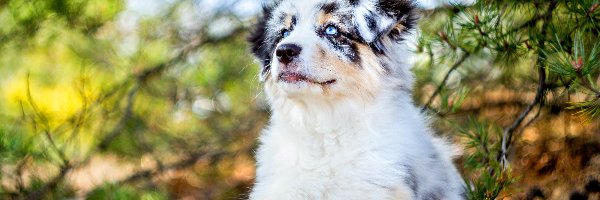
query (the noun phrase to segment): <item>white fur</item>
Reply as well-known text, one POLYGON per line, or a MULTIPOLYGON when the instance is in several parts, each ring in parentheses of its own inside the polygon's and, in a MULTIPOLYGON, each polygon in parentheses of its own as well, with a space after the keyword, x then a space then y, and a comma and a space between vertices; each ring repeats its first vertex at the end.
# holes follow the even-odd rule
MULTIPOLYGON (((257 153, 257 172, 256 183, 249 198, 253 200, 399 200, 415 199, 424 200, 447 199, 452 200, 464 198, 462 179, 452 163, 454 152, 445 141, 434 137, 428 127, 427 122, 414 105, 411 99, 412 78, 408 65, 404 62, 410 55, 405 44, 387 41, 393 51, 388 52, 390 58, 363 58, 363 66, 374 66, 382 62, 394 66, 393 71, 387 73, 376 67, 364 67, 363 74, 369 88, 364 91, 353 91, 359 94, 372 94, 369 98, 357 98, 356 95, 329 97, 323 94, 322 87, 306 85, 292 85, 276 81, 279 66, 276 61, 272 63, 273 71, 271 79, 265 82, 265 91, 272 109, 271 123, 260 136, 260 146, 257 153)), ((314 51, 312 45, 320 39, 315 36, 311 36, 313 24, 301 20, 295 31, 280 43, 293 41, 304 47, 303 51, 314 51)), ((299 70, 318 78, 338 78, 338 85, 332 85, 330 89, 336 91, 347 91, 348 85, 342 81, 343 77, 337 77, 335 71, 317 70, 310 64, 316 62, 305 55, 302 59, 299 70)), ((300 15, 311 15, 306 9, 313 8, 309 5, 297 11, 300 15)))
POLYGON ((261 146, 257 154, 258 165, 257 180, 251 199, 333 199, 425 199, 426 192, 445 191, 443 199, 461 199, 460 192, 462 188, 458 174, 452 165, 450 156, 451 150, 440 140, 434 140, 427 129, 424 121, 408 98, 395 98, 382 96, 375 105, 360 105, 350 102, 337 102, 333 104, 321 102, 286 102, 278 108, 274 108, 271 125, 260 138, 261 146), (409 178, 409 167, 413 169, 414 176, 418 179, 419 191, 423 191, 415 196, 405 180, 409 178), (431 158, 436 153, 438 158, 431 158))

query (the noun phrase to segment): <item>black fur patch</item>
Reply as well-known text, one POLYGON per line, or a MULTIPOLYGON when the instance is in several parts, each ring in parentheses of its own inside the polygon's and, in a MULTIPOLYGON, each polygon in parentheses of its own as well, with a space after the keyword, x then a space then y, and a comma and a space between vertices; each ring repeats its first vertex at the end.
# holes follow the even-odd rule
POLYGON ((291 26, 294 27, 296 26, 297 22, 297 18, 294 14, 294 16, 292 16, 291 21, 291 26))
POLYGON ((330 14, 338 10, 339 8, 337 3, 333 2, 329 3, 327 3, 322 5, 321 8, 322 11, 326 14, 330 14))
POLYGON ((368 28, 372 31, 377 31, 377 25, 375 20, 373 16, 374 15, 371 11, 371 14, 365 17, 365 19, 367 22, 368 28))
POLYGON ((354 6, 359 5, 357 4, 361 1, 359 0, 349 0, 347 1, 351 4, 350 5, 354 6))
POLYGON ((390 74, 392 69, 391 68, 387 63, 383 62, 380 61, 380 66, 381 64, 382 69, 384 69, 384 71, 388 74, 390 74))
POLYGON ((436 188, 436 189, 425 194, 422 198, 424 200, 442 200, 445 195, 442 191, 444 190, 441 188, 436 188))
MULTIPOLYGON (((411 30, 415 27, 418 16, 416 12, 416 6, 413 1, 405 0, 380 0, 377 5, 379 12, 395 19, 403 26, 405 27, 405 31, 407 30, 411 30)), ((393 39, 398 40, 402 40, 401 33, 403 33, 398 30, 392 30, 388 35, 393 39)))
POLYGON ((351 39, 344 36, 336 37, 338 38, 323 36, 324 37, 329 41, 336 50, 343 53, 343 55, 351 61, 355 63, 360 63, 361 59, 358 50, 358 46, 355 41, 351 39))
POLYGON ((410 188, 415 196, 418 192, 419 188, 418 180, 413 168, 409 166, 406 166, 406 168, 408 175, 404 181, 410 188))
POLYGON ((356 43, 351 41, 352 40, 348 40, 350 44, 351 53, 346 55, 352 61, 355 63, 360 63, 361 60, 360 55, 358 51, 358 47, 356 43))
POLYGON ((270 72, 270 63, 272 59, 272 50, 274 47, 274 43, 267 41, 267 23, 269 19, 271 19, 273 10, 275 5, 269 6, 265 5, 263 8, 263 13, 262 15, 247 39, 250 44, 251 50, 254 55, 261 61, 262 67, 261 74, 265 75, 270 72))
MULTIPOLYGON (((372 31, 377 31, 377 26, 374 15, 391 18, 397 21, 399 25, 392 27, 384 32, 380 32, 374 33, 377 35, 376 40, 367 44, 376 55, 385 55, 386 48, 381 41, 382 37, 387 36, 394 41, 400 42, 404 40, 403 36, 407 31, 411 30, 415 27, 417 19, 416 6, 414 2, 409 0, 379 0, 376 5, 377 10, 374 13, 364 16, 368 27, 372 31)), ((349 0, 349 3, 354 6, 358 6, 361 0, 349 0)), ((365 43, 364 39, 360 39, 365 43)))
POLYGON ((369 45, 369 46, 376 55, 385 55, 386 48, 380 40, 378 40, 373 42, 367 45, 369 45))

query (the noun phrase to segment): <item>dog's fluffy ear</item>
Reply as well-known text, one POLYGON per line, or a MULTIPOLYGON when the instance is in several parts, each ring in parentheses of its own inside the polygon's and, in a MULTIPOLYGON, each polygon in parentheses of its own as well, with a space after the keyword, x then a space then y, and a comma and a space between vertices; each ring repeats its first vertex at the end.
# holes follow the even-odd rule
POLYGON ((272 57, 271 47, 271 43, 268 39, 268 29, 267 24, 271 16, 274 5, 270 4, 263 4, 263 13, 261 17, 259 17, 258 21, 251 32, 247 40, 250 44, 251 52, 260 60, 261 64, 261 72, 260 76, 261 80, 265 80, 264 79, 270 71, 270 64, 272 57))
POLYGON ((355 6, 354 23, 358 33, 366 43, 375 43, 383 37, 388 36, 395 40, 401 40, 402 33, 412 29, 417 18, 416 9, 413 0, 349 0, 352 5, 355 6))

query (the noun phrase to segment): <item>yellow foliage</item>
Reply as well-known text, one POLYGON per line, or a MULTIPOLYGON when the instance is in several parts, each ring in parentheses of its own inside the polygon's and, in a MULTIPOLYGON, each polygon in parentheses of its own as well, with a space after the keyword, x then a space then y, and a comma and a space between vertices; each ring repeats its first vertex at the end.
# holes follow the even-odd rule
POLYGON ((28 88, 27 80, 17 79, 13 79, 4 82, 2 85, 4 87, 1 94, 4 98, 5 104, 1 105, 5 107, 0 109, 8 111, 11 113, 20 113, 21 105, 26 108, 32 108, 34 105, 38 112, 44 116, 48 120, 48 124, 51 126, 58 124, 68 119, 79 112, 85 105, 84 99, 88 99, 92 98, 89 93, 76 91, 71 85, 64 84, 48 85, 41 85, 31 81, 28 88), (30 91, 31 98, 27 95, 30 91), (89 96, 86 98, 83 96, 89 96))

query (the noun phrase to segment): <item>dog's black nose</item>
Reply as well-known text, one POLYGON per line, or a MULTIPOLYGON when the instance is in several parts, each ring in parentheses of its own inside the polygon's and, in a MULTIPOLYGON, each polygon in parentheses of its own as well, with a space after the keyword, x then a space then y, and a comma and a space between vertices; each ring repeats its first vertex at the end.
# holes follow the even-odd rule
POLYGON ((279 61, 284 64, 287 64, 291 62, 298 57, 298 56, 301 52, 302 48, 299 46, 295 44, 281 44, 276 50, 276 55, 279 61))

